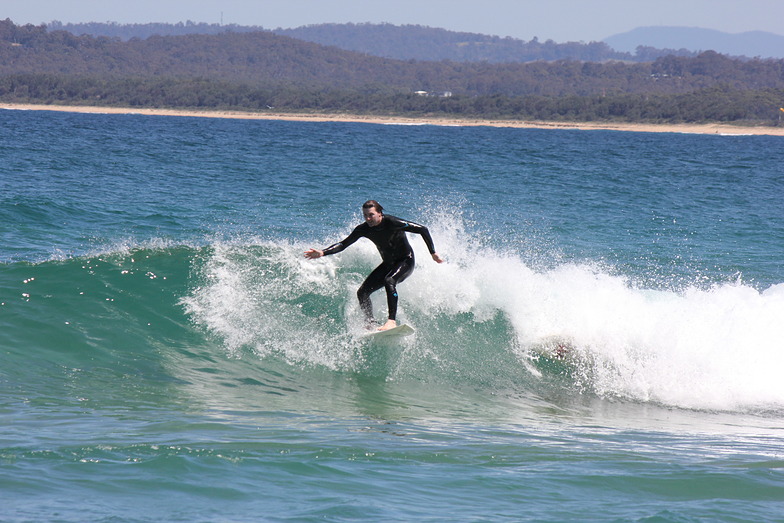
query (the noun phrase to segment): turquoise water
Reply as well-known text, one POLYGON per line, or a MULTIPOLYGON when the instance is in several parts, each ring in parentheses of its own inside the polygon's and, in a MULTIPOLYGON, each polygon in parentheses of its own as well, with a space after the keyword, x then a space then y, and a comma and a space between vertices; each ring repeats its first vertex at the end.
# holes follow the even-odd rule
MULTIPOLYGON (((294 521, 408 520, 771 521, 784 515, 784 223, 784 140, 770 137, 284 122, 1 111, 4 133, 0 146, 0 521, 294 521), (370 242, 360 242, 337 256, 307 262, 301 251, 339 241, 361 218, 358 206, 372 197, 390 213, 428 225, 446 265, 431 263, 422 240, 412 237, 419 265, 401 287, 400 319, 417 329, 416 335, 391 343, 364 338, 354 291, 379 259, 370 242)), ((383 295, 374 298, 378 320, 385 314, 383 295)))

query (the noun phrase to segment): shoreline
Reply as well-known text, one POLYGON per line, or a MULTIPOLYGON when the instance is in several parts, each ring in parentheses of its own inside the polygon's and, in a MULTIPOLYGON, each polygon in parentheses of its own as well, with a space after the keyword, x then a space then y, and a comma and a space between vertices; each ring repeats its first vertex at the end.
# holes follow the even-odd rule
POLYGON ((530 121, 520 120, 497 120, 457 118, 420 117, 361 115, 330 113, 259 113, 239 111, 158 109, 154 108, 132 108, 62 105, 0 103, 0 109, 17 110, 50 111, 95 114, 129 114, 153 116, 173 116, 263 120, 305 121, 316 122, 352 122, 394 125, 484 126, 514 128, 577 130, 604 130, 638 132, 732 135, 753 135, 784 136, 784 127, 740 126, 716 123, 704 124, 659 124, 637 123, 530 121))

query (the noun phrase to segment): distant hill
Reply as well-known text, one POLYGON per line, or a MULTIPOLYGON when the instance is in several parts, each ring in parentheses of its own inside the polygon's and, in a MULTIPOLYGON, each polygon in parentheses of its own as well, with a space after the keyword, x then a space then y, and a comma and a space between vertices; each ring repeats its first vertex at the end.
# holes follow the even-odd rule
POLYGON ((604 42, 616 51, 632 53, 640 46, 648 46, 656 48, 665 48, 683 49, 692 52, 699 52, 709 50, 732 56, 738 56, 768 58, 784 58, 784 36, 766 32, 758 31, 733 34, 714 30, 690 27, 675 27, 657 26, 655 27, 642 27, 604 39, 604 42))
POLYGON ((557 43, 551 40, 541 42, 536 38, 526 41, 508 37, 490 36, 476 33, 458 32, 418 25, 364 24, 322 24, 305 26, 292 29, 274 29, 275 33, 307 41, 387 58, 406 60, 505 63, 516 63, 538 61, 551 61, 567 59, 590 62, 599 62, 611 60, 634 61, 633 54, 616 52, 603 42, 584 43, 580 42, 557 43))
POLYGON ((187 22, 174 24, 152 23, 143 24, 91 23, 67 24, 53 20, 46 27, 51 31, 66 31, 78 36, 84 35, 118 38, 125 41, 133 39, 146 39, 152 36, 216 35, 230 33, 269 32, 322 45, 379 57, 403 60, 505 63, 521 63, 537 61, 575 60, 587 62, 623 61, 632 62, 648 62, 667 55, 684 56, 697 56, 693 52, 664 48, 658 49, 648 46, 642 50, 632 49, 632 52, 618 52, 603 42, 579 42, 557 43, 551 40, 541 42, 536 38, 526 41, 509 37, 502 37, 455 31, 416 25, 370 24, 318 24, 289 29, 281 28, 270 30, 257 26, 224 25, 187 22))
POLYGON ((258 26, 225 25, 188 22, 174 24, 156 23, 139 24, 97 23, 64 24, 58 21, 53 21, 46 25, 49 31, 63 30, 78 36, 85 35, 115 38, 125 41, 133 39, 146 39, 153 36, 216 35, 230 33, 269 32, 323 45, 380 57, 401 60, 507 63, 521 63, 539 61, 576 60, 586 62, 624 61, 629 62, 650 62, 667 55, 691 57, 708 50, 736 57, 784 58, 784 36, 763 32, 733 34, 707 29, 683 27, 643 27, 607 38, 600 42, 573 42, 559 43, 549 40, 542 42, 535 38, 529 41, 513 38, 454 31, 417 25, 374 24, 370 23, 320 24, 287 29, 268 29, 258 26))

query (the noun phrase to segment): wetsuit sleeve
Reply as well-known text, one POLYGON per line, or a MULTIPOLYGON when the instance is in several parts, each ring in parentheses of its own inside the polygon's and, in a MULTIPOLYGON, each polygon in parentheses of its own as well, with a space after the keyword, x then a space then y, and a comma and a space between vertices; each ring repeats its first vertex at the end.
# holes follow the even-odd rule
POLYGON ((405 232, 419 234, 421 235, 431 255, 436 252, 432 238, 427 227, 416 223, 402 220, 400 220, 402 228, 405 232))
POLYGON ((323 256, 335 254, 340 252, 354 243, 364 235, 361 232, 361 225, 353 230, 350 235, 343 240, 328 247, 323 250, 323 256))

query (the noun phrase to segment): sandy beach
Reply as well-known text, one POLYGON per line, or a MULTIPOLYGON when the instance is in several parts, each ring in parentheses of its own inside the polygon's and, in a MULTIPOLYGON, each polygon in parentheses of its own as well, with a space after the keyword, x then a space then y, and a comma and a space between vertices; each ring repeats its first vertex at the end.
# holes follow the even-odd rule
POLYGON ((756 126, 745 126, 713 123, 707 124, 656 124, 600 122, 560 122, 509 120, 463 119, 428 117, 411 117, 343 114, 299 113, 222 111, 218 110, 208 111, 145 108, 130 108, 29 104, 18 104, 0 103, 0 109, 13 110, 37 110, 101 114, 127 114, 244 119, 303 121, 322 122, 332 121, 347 122, 359 122, 379 124, 463 126, 482 126, 524 128, 557 129, 601 130, 731 135, 761 135, 784 136, 784 127, 756 126))

